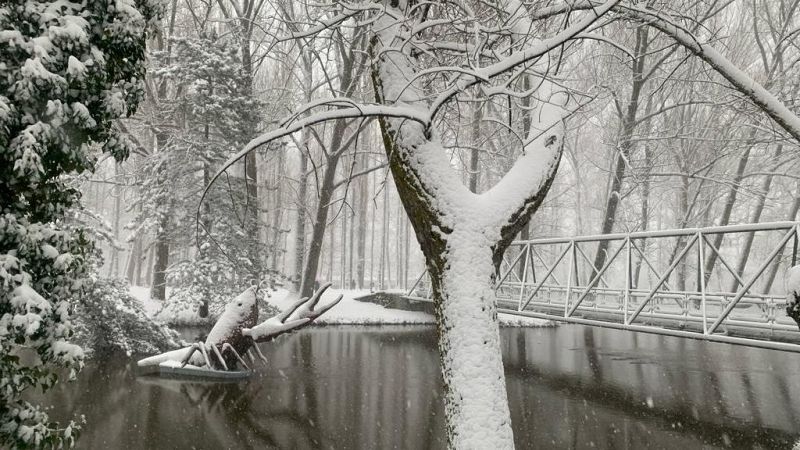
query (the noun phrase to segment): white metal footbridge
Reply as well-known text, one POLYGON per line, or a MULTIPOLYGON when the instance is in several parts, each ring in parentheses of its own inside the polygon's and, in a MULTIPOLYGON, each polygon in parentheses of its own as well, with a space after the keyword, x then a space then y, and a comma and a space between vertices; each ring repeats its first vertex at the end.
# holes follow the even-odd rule
MULTIPOLYGON (((600 235, 515 241, 507 251, 496 287, 499 308, 502 312, 564 322, 717 341, 758 347, 800 352, 800 332, 797 325, 786 313, 787 300, 784 276, 787 270, 797 263, 800 222, 779 222, 689 229, 646 231, 600 235), (594 257, 603 240, 607 245, 603 267, 594 267, 594 257)), ((407 294, 411 299, 424 300, 430 298, 428 277, 423 273, 407 294)))

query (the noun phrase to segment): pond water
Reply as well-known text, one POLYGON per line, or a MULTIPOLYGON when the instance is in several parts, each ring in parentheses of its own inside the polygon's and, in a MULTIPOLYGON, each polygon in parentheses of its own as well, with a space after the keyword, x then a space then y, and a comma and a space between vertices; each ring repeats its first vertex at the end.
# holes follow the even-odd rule
MULTIPOLYGON (((444 425, 441 376, 439 371, 435 332, 432 327, 386 327, 321 327, 304 330, 261 347, 269 362, 249 381, 238 383, 201 383, 151 377, 137 377, 127 358, 88 364, 77 380, 51 391, 43 400, 57 419, 83 413, 88 423, 77 445, 83 449, 215 449, 219 448, 344 449, 436 449, 444 447, 444 425)), ((556 328, 501 329, 511 412, 517 448, 685 449, 700 448, 789 448, 800 435, 800 357, 789 353, 567 324, 556 328)))

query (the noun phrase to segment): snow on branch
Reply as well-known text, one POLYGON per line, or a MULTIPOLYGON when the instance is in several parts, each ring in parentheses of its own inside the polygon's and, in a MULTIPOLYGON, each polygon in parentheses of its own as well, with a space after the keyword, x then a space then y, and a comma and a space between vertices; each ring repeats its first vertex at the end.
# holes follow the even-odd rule
POLYGON ((483 80, 488 80, 507 73, 516 67, 535 60, 579 35, 615 6, 621 0, 610 0, 604 4, 592 9, 592 13, 552 37, 538 41, 519 51, 493 64, 476 70, 476 75, 463 77, 450 88, 438 96, 431 106, 431 121, 442 106, 459 93, 483 80))
POLYGON ((702 42, 690 32, 671 21, 661 13, 643 8, 627 6, 621 9, 625 15, 648 24, 674 39, 688 50, 703 60, 733 85, 734 88, 749 99, 800 143, 800 118, 788 108, 783 103, 760 84, 732 63, 712 46, 702 42))
MULTIPOLYGON (((672 21, 666 13, 646 8, 624 4, 615 5, 612 12, 655 28, 673 39, 679 44, 704 61, 729 82, 737 90, 757 106, 787 132, 800 143, 800 118, 789 109, 780 100, 747 74, 736 66, 709 44, 702 42, 688 30, 672 21)), ((599 7, 598 2, 589 0, 570 0, 561 4, 541 9, 534 14, 535 18, 544 18, 579 10, 595 9, 599 7)))
POLYGON ((390 106, 371 104, 359 104, 347 98, 313 102, 300 108, 302 112, 321 106, 345 106, 339 108, 312 114, 301 118, 297 115, 291 116, 274 130, 259 136, 250 141, 243 149, 226 160, 210 180, 204 189, 197 207, 196 222, 199 228, 202 205, 210 189, 223 173, 237 162, 259 147, 308 127, 327 121, 341 119, 351 119, 377 117, 388 117, 412 121, 425 124, 428 117, 411 107, 390 106))

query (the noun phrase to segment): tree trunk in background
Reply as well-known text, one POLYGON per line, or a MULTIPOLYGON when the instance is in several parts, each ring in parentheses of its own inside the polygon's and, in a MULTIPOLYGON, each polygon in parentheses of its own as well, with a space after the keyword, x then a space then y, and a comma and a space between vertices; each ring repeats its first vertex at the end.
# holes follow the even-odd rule
MULTIPOLYGON (((305 245, 306 204, 307 198, 307 177, 306 173, 308 169, 308 157, 305 151, 300 150, 300 175, 298 179, 298 187, 296 207, 297 213, 295 220, 295 249, 294 270, 295 290, 300 291, 302 283, 304 260, 306 252, 305 245)), ((307 132, 304 129, 304 137, 307 132)), ((309 141, 304 139, 304 143, 309 141)))
POLYGON ((387 184, 386 188, 387 188, 386 192, 384 209, 385 213, 384 224, 384 238, 385 260, 385 285, 387 289, 390 289, 392 285, 391 258, 391 253, 389 248, 390 242, 390 236, 392 232, 391 227, 391 203, 388 189, 389 185, 387 184))
MULTIPOLYGON (((169 265, 170 249, 168 231, 170 226, 171 200, 167 205, 163 205, 165 211, 160 217, 156 234, 154 248, 154 258, 152 268, 151 298, 164 301, 166 297, 165 293, 166 287, 166 271, 169 265)), ((156 138, 156 152, 165 151, 165 147, 167 140, 167 136, 162 133, 157 133, 156 138)), ((167 180, 163 180, 165 176, 163 170, 158 170, 156 174, 165 184, 167 180)))
POLYGON ((159 300, 165 300, 166 278, 169 261, 169 256, 170 246, 165 232, 169 223, 165 220, 159 224, 159 231, 156 236, 155 250, 155 258, 153 264, 151 294, 151 298, 159 300))
MULTIPOLYGON (((355 247, 354 243, 355 237, 355 228, 356 230, 355 222, 356 216, 352 209, 348 207, 346 213, 350 215, 350 220, 348 250, 348 278, 347 280, 349 289, 355 289, 355 282, 354 261, 355 247)), ((353 206, 358 206, 358 194, 357 189, 353 189, 353 201, 351 202, 353 206)), ((353 158, 357 157, 354 153, 353 158)))
MULTIPOLYGON (((358 289, 364 289, 366 257, 367 214, 369 206, 369 188, 368 184, 369 180, 369 176, 363 176, 358 179, 357 185, 358 195, 357 209, 358 207, 358 227, 356 251, 357 251, 356 276, 356 284, 358 289)), ((367 168, 367 163, 366 154, 360 154, 361 163, 361 167, 367 168)))
POLYGON ((147 269, 144 276, 144 285, 152 287, 153 271, 152 270, 155 251, 155 242, 149 246, 146 252, 145 266, 147 269))
MULTIPOLYGON (((246 167, 245 171, 246 189, 246 206, 247 204, 245 234, 252 237, 255 236, 257 240, 261 236, 260 217, 260 207, 258 191, 258 171, 256 161, 256 152, 251 152, 246 155, 245 161, 246 167)), ((260 276, 261 268, 260 256, 255 248, 251 250, 250 255, 251 260, 255 265, 256 274, 253 276, 260 276)))
MULTIPOLYGON (((761 185, 758 199, 749 221, 752 224, 759 223, 773 179, 773 173, 766 175, 761 185)), ((744 273, 749 255, 750 255, 755 233, 751 232, 746 234, 745 241, 736 266, 736 272, 741 278, 744 273)), ((782 154, 783 145, 779 144, 776 148, 773 157, 776 161, 782 154)), ((739 284, 734 277, 731 287, 730 292, 736 292, 739 284)))
MULTIPOLYGON (((736 173, 734 177, 721 214, 718 226, 724 226, 729 224, 731 216, 737 197, 739 187, 742 181, 752 147, 752 143, 756 133, 756 129, 754 128, 748 140, 748 144, 746 149, 739 160, 736 173)), ((707 284, 712 274, 717 258, 716 252, 710 251, 706 259, 705 266, 705 283, 707 284)), ((715 248, 720 249, 724 235, 722 234, 715 234, 713 240, 713 244, 715 248)))
POLYGON ((395 274, 396 280, 396 288, 401 287, 402 271, 403 262, 402 259, 403 254, 401 250, 402 248, 402 223, 401 216, 402 204, 397 203, 396 213, 395 238, 394 246, 395 250, 395 265, 396 269, 395 274))
MULTIPOLYGON (((371 210, 370 244, 370 249, 369 262, 370 266, 369 273, 369 285, 370 291, 374 291, 375 283, 374 273, 375 265, 375 261, 374 254, 376 226, 377 203, 373 202, 371 210)), ((377 173, 372 173, 371 176, 373 181, 371 192, 375 192, 377 173)))
POLYGON ((139 285, 141 275, 141 270, 140 270, 142 258, 142 241, 141 237, 137 235, 134 239, 128 260, 126 270, 126 275, 130 283, 134 285, 139 285))
POLYGON ((347 252, 347 214, 343 206, 340 210, 341 238, 340 270, 340 289, 346 289, 346 272, 347 266, 346 262, 347 252))
POLYGON ((284 249, 280 249, 283 221, 283 209, 282 205, 283 199, 283 192, 281 180, 285 169, 284 150, 279 150, 277 166, 275 173, 274 204, 272 221, 271 225, 272 231, 272 236, 269 243, 272 255, 268 255, 271 259, 271 268, 274 274, 278 272, 279 264, 279 255, 283 254, 284 249))
MULTIPOLYGON (((641 231, 647 231, 649 228, 649 208, 650 188, 651 186, 649 173, 646 173, 642 185, 642 193, 640 213, 640 227, 641 231)), ((642 255, 638 255, 637 261, 635 267, 634 272, 631 279, 633 288, 638 287, 643 261, 642 255)), ((643 150, 645 159, 644 166, 648 172, 652 164, 652 155, 650 147, 645 145, 643 150)), ((637 242, 642 252, 646 252, 647 241, 642 239, 637 242)))
MULTIPOLYGON (((268 241, 267 235, 262 235, 261 214, 258 185, 259 179, 258 173, 257 152, 248 152, 244 159, 245 169, 244 173, 246 185, 245 191, 247 208, 245 232, 246 236, 254 237, 259 242, 263 237, 268 241)), ((247 11, 237 11, 237 14, 248 14, 248 16, 239 16, 239 34, 242 63, 242 70, 247 80, 247 92, 253 96, 253 87, 254 73, 251 44, 252 31, 254 22, 253 18, 258 15, 259 8, 247 8, 247 11)), ((258 248, 254 246, 250 250, 248 255, 254 266, 253 277, 258 279, 263 276, 264 267, 261 255, 258 248)), ((256 123, 252 133, 245 137, 247 141, 255 135, 255 129, 256 123)))
MULTIPOLYGON (((135 283, 138 286, 142 286, 147 284, 143 282, 142 277, 143 271, 143 267, 147 268, 148 266, 144 265, 147 257, 147 253, 142 250, 144 242, 140 241, 139 246, 138 258, 136 263, 134 275, 135 283)), ((146 277, 150 272, 146 268, 144 272, 146 277)))
MULTIPOLYGON (((636 46, 634 52, 636 59, 633 70, 631 92, 625 113, 620 118, 622 125, 618 148, 612 173, 611 185, 606 202, 604 217, 602 221, 601 234, 610 234, 613 230, 616 218, 616 214, 620 201, 620 195, 626 168, 627 161, 633 148, 632 137, 637 125, 636 121, 639 104, 639 99, 644 82, 642 78, 648 43, 648 28, 644 26, 639 26, 636 32, 636 46)), ((606 261, 609 241, 599 241, 594 263, 594 268, 589 279, 593 279, 596 271, 602 269, 606 261)))
MULTIPOLYGON (((327 222, 328 211, 335 188, 335 179, 338 163, 347 148, 342 148, 345 143, 344 137, 349 121, 342 119, 333 121, 333 129, 331 135, 331 140, 328 146, 325 168, 319 194, 317 211, 313 226, 311 239, 303 273, 303 279, 300 291, 301 297, 309 297, 313 294, 318 268, 321 249, 327 222)), ((340 61, 338 73, 339 82, 339 95, 346 97, 351 96, 359 84, 355 77, 358 69, 357 54, 361 49, 359 42, 364 41, 354 41, 347 44, 343 44, 337 48, 340 61)), ((351 146, 349 140, 346 146, 351 146)), ((332 245, 331 252, 335 251, 332 245)), ((354 129, 355 133, 360 132, 354 129)))
POLYGON ((379 289, 382 290, 386 289, 384 273, 385 273, 386 249, 387 242, 386 238, 387 234, 387 219, 388 197, 388 175, 383 187, 384 191, 383 194, 383 218, 381 234, 381 245, 379 269, 379 289))
MULTIPOLYGON (((680 177, 681 184, 679 192, 679 209, 681 217, 688 217, 689 213, 689 179, 686 175, 680 177)), ((683 257, 676 268, 677 288, 678 291, 686 291, 687 257, 683 257)), ((680 236, 677 240, 677 248, 680 249, 684 247, 686 239, 680 236)))
MULTIPOLYGON (((119 277, 119 268, 120 252, 116 244, 119 239, 120 229, 121 203, 122 190, 116 185, 112 190, 114 198, 114 223, 113 221, 114 244, 112 248, 112 255, 109 267, 108 274, 109 277, 119 277)), ((114 163, 114 176, 115 180, 118 180, 119 170, 119 163, 114 163)))
MULTIPOLYGON (((293 277, 295 281, 295 290, 300 292, 302 288, 302 282, 306 251, 305 238, 306 217, 308 212, 306 205, 308 198, 308 168, 310 151, 309 144, 312 138, 310 127, 302 130, 300 154, 298 183, 296 209, 297 213, 295 224, 294 272, 293 277)), ((306 104, 311 101, 313 93, 313 69, 311 57, 307 52, 301 52, 302 61, 303 89, 306 104)))
POLYGON ((480 104, 481 103, 475 102, 473 106, 472 125, 472 146, 469 151, 470 152, 469 169, 469 190, 474 193, 477 193, 479 177, 479 154, 478 143, 481 137, 480 132, 481 111, 480 104))
MULTIPOLYGON (((335 178, 340 157, 339 154, 330 153, 326 162, 323 175, 319 189, 319 195, 317 209, 312 228, 311 238, 303 272, 303 279, 300 291, 301 297, 312 297, 317 275, 324 236, 327 225, 328 213, 335 189, 335 178)), ((329 148, 332 153, 341 146, 347 124, 345 120, 336 120, 334 126, 329 148)), ((331 253, 335 252, 335 247, 331 244, 331 253)), ((331 276, 328 281, 334 281, 331 276)), ((335 238, 331 237, 332 243, 335 238)), ((333 275, 332 267, 330 274, 333 275)))
POLYGON ((332 283, 334 279, 334 261, 335 247, 336 227, 336 223, 334 222, 330 224, 329 238, 328 245, 328 260, 327 281, 332 283))

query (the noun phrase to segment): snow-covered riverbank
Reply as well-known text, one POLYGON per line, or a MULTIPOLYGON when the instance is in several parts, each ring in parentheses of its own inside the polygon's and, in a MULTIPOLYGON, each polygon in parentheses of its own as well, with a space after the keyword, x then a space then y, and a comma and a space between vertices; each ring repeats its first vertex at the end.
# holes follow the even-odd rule
MULTIPOLYGON (((421 324, 434 324, 434 316, 424 312, 410 311, 388 308, 372 303, 357 301, 356 298, 369 294, 369 290, 345 290, 329 289, 322 295, 321 304, 325 304, 333 301, 341 294, 343 298, 339 304, 316 321, 321 324, 351 324, 368 325, 389 324, 398 325, 421 324)), ((131 286, 131 294, 142 302, 148 315, 154 318, 164 306, 161 301, 150 299, 149 288, 137 286, 131 286)), ((501 326, 528 327, 554 326, 553 322, 539 319, 515 316, 501 313, 499 317, 501 326)), ((296 294, 284 289, 270 292, 266 302, 282 311, 292 305, 298 298, 296 294)), ((182 317, 181 322, 186 323, 190 317, 182 317)), ((198 324, 202 323, 198 316, 198 324)))

